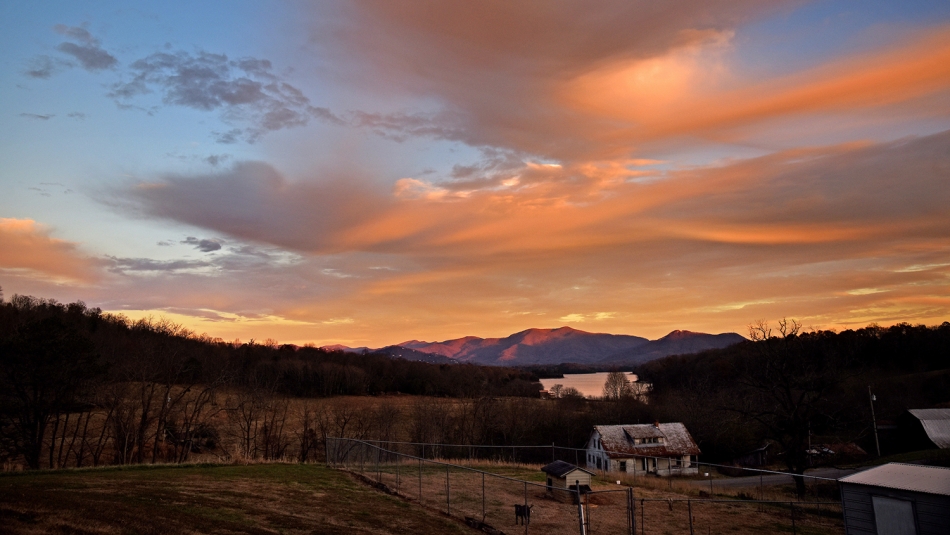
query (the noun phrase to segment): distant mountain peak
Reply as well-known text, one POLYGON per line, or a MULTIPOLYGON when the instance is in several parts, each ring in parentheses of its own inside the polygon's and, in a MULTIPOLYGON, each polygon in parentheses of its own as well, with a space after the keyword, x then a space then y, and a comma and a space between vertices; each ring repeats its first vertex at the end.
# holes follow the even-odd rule
POLYGON ((698 333, 686 330, 674 330, 669 333, 660 339, 661 340, 686 338, 699 335, 705 335, 705 333, 698 333))
MULTIPOLYGON (((629 335, 587 332, 567 326, 554 328, 530 328, 502 338, 483 338, 471 336, 435 342, 412 340, 377 350, 391 355, 416 360, 430 359, 435 362, 469 362, 477 364, 517 366, 526 365, 571 363, 580 364, 636 364, 670 355, 694 353, 708 349, 721 348, 746 339, 735 333, 708 334, 682 330, 674 330, 662 338, 652 341, 642 337, 629 335)), ((368 348, 349 348, 336 344, 326 348, 358 353, 375 351, 368 348)))

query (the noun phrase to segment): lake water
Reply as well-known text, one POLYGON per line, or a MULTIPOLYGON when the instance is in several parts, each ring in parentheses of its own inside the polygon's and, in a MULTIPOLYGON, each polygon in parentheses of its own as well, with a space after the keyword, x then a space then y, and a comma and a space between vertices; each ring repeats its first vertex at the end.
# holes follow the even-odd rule
MULTIPOLYGON (((549 391, 554 384, 560 384, 566 387, 573 387, 580 391, 586 397, 603 397, 603 387, 609 372, 597 372, 599 373, 581 374, 564 374, 563 378, 540 379, 541 383, 544 389, 549 391)), ((630 381, 637 381, 637 376, 629 372, 625 374, 630 381)))

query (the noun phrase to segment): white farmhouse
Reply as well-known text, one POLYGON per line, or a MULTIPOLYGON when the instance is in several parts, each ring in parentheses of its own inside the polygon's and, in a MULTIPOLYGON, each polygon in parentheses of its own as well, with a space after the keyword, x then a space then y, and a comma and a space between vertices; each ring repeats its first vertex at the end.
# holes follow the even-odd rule
POLYGON ((606 471, 632 473, 649 473, 662 476, 677 475, 694 475, 698 473, 697 458, 701 451, 682 423, 657 423, 652 424, 632 425, 615 425, 595 426, 586 447, 588 468, 606 471))

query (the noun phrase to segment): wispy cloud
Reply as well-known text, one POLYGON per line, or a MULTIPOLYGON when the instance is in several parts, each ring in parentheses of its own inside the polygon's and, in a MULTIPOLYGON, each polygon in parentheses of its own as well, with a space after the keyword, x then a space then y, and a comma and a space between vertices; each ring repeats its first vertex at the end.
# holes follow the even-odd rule
POLYGON ((54 114, 44 114, 24 113, 20 113, 20 116, 31 119, 46 121, 54 117, 54 114))
MULTIPOLYGON (((142 110, 153 115, 161 106, 153 102, 140 103, 152 94, 158 94, 162 106, 177 106, 204 111, 218 111, 223 122, 233 127, 223 132, 212 132, 212 136, 220 143, 255 142, 270 132, 307 125, 313 119, 343 125, 343 120, 325 107, 314 106, 303 92, 278 74, 269 60, 250 57, 230 58, 226 55, 207 52, 166 51, 158 52, 136 59, 121 68, 119 60, 102 46, 102 41, 84 26, 70 26, 58 24, 52 29, 69 40, 54 47, 71 60, 42 55, 32 57, 24 73, 27 77, 46 80, 61 70, 78 65, 85 70, 95 73, 108 70, 118 70, 124 80, 110 84, 109 95, 121 110, 142 110)), ((83 118, 83 114, 70 114, 70 117, 83 118)))
POLYGON ((597 312, 592 314, 572 313, 558 318, 558 320, 567 323, 581 323, 591 321, 600 321, 612 319, 617 315, 613 312, 597 312))
POLYGON ((265 59, 249 58, 230 59, 227 55, 202 52, 192 53, 180 51, 174 53, 158 52, 132 62, 128 67, 128 80, 114 84, 110 96, 126 106, 138 97, 155 92, 160 93, 163 104, 191 108, 203 111, 220 111, 225 122, 233 124, 247 124, 217 135, 218 142, 232 143, 240 139, 253 143, 269 132, 305 125, 313 118, 338 123, 343 122, 327 109, 313 106, 303 92, 275 73, 271 62, 265 59))
POLYGON ((70 39, 75 42, 63 42, 57 45, 56 49, 78 61, 83 69, 94 72, 112 68, 118 64, 118 60, 111 54, 102 48, 100 40, 92 35, 85 27, 79 27, 57 24, 53 29, 58 33, 70 39))
POLYGON ((207 253, 217 251, 222 248, 222 242, 218 239, 201 239, 194 237, 187 237, 185 240, 181 241, 182 244, 193 245, 196 250, 207 253))

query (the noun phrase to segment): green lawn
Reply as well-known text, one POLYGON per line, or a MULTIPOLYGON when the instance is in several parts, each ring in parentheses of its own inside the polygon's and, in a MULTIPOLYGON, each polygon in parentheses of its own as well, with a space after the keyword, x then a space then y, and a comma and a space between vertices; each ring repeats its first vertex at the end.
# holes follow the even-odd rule
POLYGON ((263 464, 247 466, 144 466, 122 469, 118 468, 24 473, 0 475, 0 531, 7 533, 151 534, 188 533, 308 534, 473 533, 468 528, 441 515, 384 494, 359 483, 344 473, 328 469, 321 465, 263 464))

